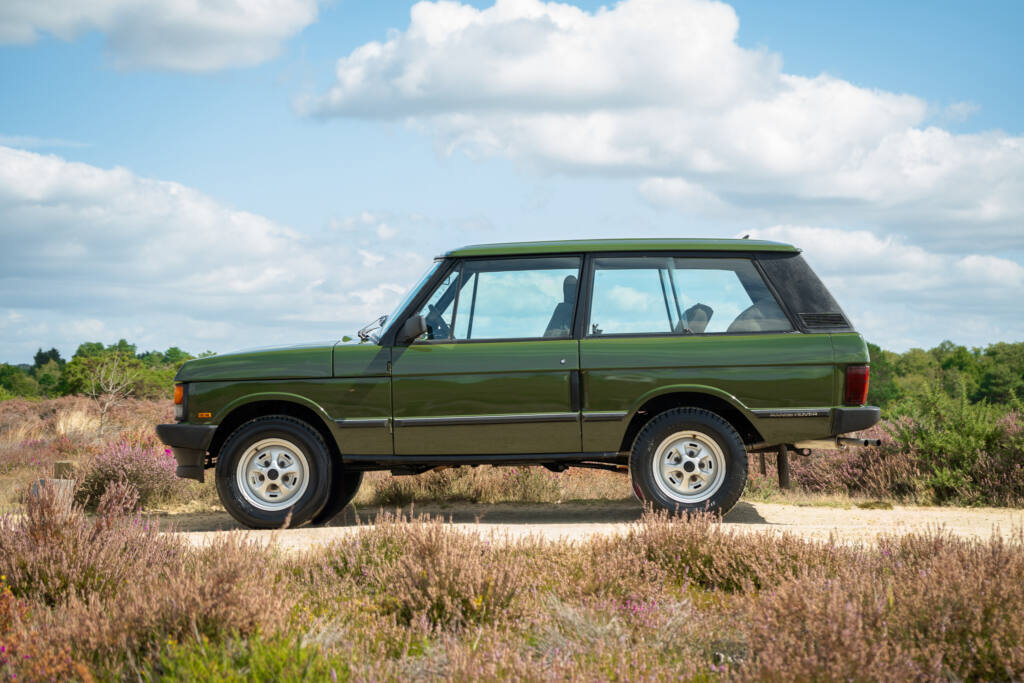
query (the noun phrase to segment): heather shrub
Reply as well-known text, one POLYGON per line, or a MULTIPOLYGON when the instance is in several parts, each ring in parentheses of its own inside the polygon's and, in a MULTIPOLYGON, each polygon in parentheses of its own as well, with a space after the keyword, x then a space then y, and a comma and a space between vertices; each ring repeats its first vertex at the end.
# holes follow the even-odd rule
POLYGON ((414 476, 389 476, 374 481, 372 497, 369 502, 376 505, 401 506, 414 502, 462 502, 481 503, 520 502, 551 503, 574 499, 621 499, 630 497, 628 478, 623 475, 609 472, 573 470, 557 474, 539 466, 506 467, 478 466, 440 469, 414 476))
POLYGON ((680 584, 690 581, 702 588, 732 592, 770 587, 813 570, 832 573, 841 562, 849 561, 852 550, 831 544, 808 541, 786 534, 774 536, 741 533, 724 529, 713 515, 699 513, 680 518, 661 512, 648 511, 638 526, 630 531, 623 541, 626 545, 635 545, 643 556, 665 568, 670 578, 680 584))
POLYGON ((433 520, 386 514, 324 548, 291 556, 230 533, 197 548, 158 532, 136 513, 133 487, 120 482, 109 489, 93 520, 48 489, 29 505, 24 518, 3 518, 0 537, 0 676, 34 680, 102 679, 389 680, 651 680, 724 678, 742 680, 1019 680, 1024 671, 1024 531, 1007 540, 966 541, 938 531, 885 538, 868 547, 810 542, 786 536, 727 531, 709 514, 680 518, 649 514, 629 533, 574 542, 489 537, 458 531, 433 520), (76 568, 64 575, 99 577, 83 581, 55 581, 41 566, 54 562, 76 568))
POLYGON ((959 539, 937 530, 927 533, 880 540, 876 548, 859 552, 852 562, 843 563, 832 576, 818 572, 798 580, 791 580, 752 598, 747 615, 751 658, 738 669, 744 676, 761 680, 845 680, 873 677, 870 672, 884 672, 888 679, 1016 680, 1024 673, 1024 548, 1020 534, 1010 543, 996 537, 986 542, 959 539))
POLYGON ((490 542, 475 534, 458 532, 447 529, 438 521, 412 523, 406 530, 407 549, 394 563, 378 565, 368 572, 368 579, 378 592, 378 599, 386 612, 395 614, 402 624, 421 618, 435 626, 455 629, 470 624, 488 623, 500 619, 514 619, 522 608, 516 596, 527 589, 523 568, 519 565, 505 561, 504 553, 490 542))
POLYGON ((599 600, 571 601, 549 598, 543 601, 543 616, 535 619, 531 627, 535 633, 533 648, 544 660, 578 664, 574 675, 566 678, 577 679, 584 674, 589 678, 604 679, 604 669, 622 669, 635 664, 635 670, 622 679, 698 680, 717 670, 717 664, 735 659, 742 654, 743 646, 737 624, 729 622, 725 615, 700 610, 687 598, 644 602, 599 600))
POLYGON ((364 579, 370 571, 382 566, 390 566, 400 557, 408 551, 408 536, 406 531, 410 518, 405 515, 382 511, 377 517, 373 527, 361 527, 358 532, 336 540, 327 546, 323 552, 325 567, 337 576, 364 579))
POLYGON ((138 492, 138 505, 145 506, 170 498, 185 485, 175 476, 176 462, 168 449, 141 445, 130 440, 122 440, 110 446, 82 467, 76 491, 76 501, 93 509, 110 485, 122 481, 131 484, 138 492))
POLYGON ((415 501, 478 502, 483 494, 475 484, 474 468, 449 468, 433 470, 416 476, 390 476, 376 482, 374 486, 374 503, 381 505, 396 506, 403 506, 415 501))
POLYGON ((153 524, 127 513, 127 509, 135 505, 137 496, 127 484, 117 484, 109 489, 100 501, 99 514, 95 522, 88 519, 80 506, 72 502, 66 490, 46 485, 41 486, 37 495, 26 495, 23 515, 17 517, 9 515, 0 518, 0 574, 5 575, 11 590, 16 596, 39 601, 51 606, 62 602, 73 595, 83 598, 93 595, 110 598, 126 582, 137 576, 146 574, 148 567, 162 566, 180 554, 179 543, 160 535, 153 524))
POLYGON ((20 469, 29 470, 40 476, 46 474, 46 470, 56 460, 60 459, 60 452, 53 443, 41 440, 30 440, 24 442, 0 445, 0 476, 5 476, 20 469))
POLYGON ((812 454, 808 457, 794 456, 790 457, 792 483, 803 490, 818 493, 850 495, 877 498, 893 498, 924 502, 928 500, 927 488, 923 480, 920 461, 915 453, 908 449, 901 449, 891 433, 907 424, 908 417, 893 422, 880 424, 857 434, 858 438, 880 439, 883 445, 876 447, 858 447, 812 454))
POLYGON ((515 467, 502 469, 502 488, 510 499, 525 502, 553 502, 562 498, 562 488, 559 474, 550 471, 542 467, 515 467))
POLYGON ((94 519, 87 518, 66 491, 47 486, 26 499, 24 516, 0 518, 0 575, 5 576, 0 598, 0 646, 18 655, 7 664, 11 673, 32 679, 82 677, 83 662, 108 673, 103 677, 120 678, 125 657, 148 656, 167 641, 193 637, 216 639, 279 631, 296 599, 283 585, 284 574, 263 548, 234 534, 199 549, 188 549, 178 538, 161 534, 156 526, 132 512, 137 503, 137 492, 123 481, 109 487, 101 500, 94 519))
POLYGON ((215 641, 262 632, 272 634, 280 631, 297 596, 290 595, 281 572, 262 547, 236 536, 218 541, 208 547, 182 553, 174 559, 133 576, 114 596, 92 595, 83 598, 71 597, 61 611, 53 611, 42 621, 47 638, 55 642, 71 642, 80 656, 101 664, 126 653, 153 654, 168 640, 179 641, 194 637, 215 641))
POLYGON ((531 581, 552 594, 568 600, 590 598, 615 600, 622 604, 636 605, 663 602, 668 599, 666 591, 669 587, 680 588, 679 582, 672 582, 666 568, 649 558, 638 544, 619 537, 598 537, 585 544, 568 543, 564 544, 536 540, 531 545, 524 542, 514 549, 510 560, 531 568, 531 581))

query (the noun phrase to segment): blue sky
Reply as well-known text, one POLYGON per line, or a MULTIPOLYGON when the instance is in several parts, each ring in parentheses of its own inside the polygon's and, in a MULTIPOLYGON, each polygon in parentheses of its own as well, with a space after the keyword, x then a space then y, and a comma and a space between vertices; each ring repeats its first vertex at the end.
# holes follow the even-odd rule
POLYGON ((798 243, 867 338, 894 350, 933 345, 946 338, 970 345, 1024 339, 1019 302, 1024 286, 1024 142, 1019 118, 1023 53, 1014 43, 1024 10, 1020 3, 858 3, 854 8, 829 4, 644 0, 569 5, 526 0, 419 5, 406 2, 276 0, 257 18, 195 12, 179 0, 115 0, 102 6, 50 0, 29 8, 0 8, 0 235, 0 360, 26 362, 38 346, 57 346, 68 356, 81 341, 128 338, 149 349, 177 344, 195 352, 340 336, 392 305, 436 253, 460 244, 521 239, 638 236, 760 236, 798 243))

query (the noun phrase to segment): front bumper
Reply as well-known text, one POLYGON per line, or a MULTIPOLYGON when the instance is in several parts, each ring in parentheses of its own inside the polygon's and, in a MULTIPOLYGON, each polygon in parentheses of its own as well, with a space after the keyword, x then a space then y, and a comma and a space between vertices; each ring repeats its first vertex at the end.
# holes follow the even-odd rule
POLYGON ((875 406, 863 406, 861 407, 838 407, 832 409, 831 430, 831 435, 839 435, 869 428, 880 421, 880 408, 875 406))
POLYGON ((180 478, 187 478, 199 481, 204 481, 204 466, 206 453, 217 429, 217 425, 165 424, 161 424, 156 427, 157 436, 163 443, 171 448, 177 462, 176 475, 180 478))

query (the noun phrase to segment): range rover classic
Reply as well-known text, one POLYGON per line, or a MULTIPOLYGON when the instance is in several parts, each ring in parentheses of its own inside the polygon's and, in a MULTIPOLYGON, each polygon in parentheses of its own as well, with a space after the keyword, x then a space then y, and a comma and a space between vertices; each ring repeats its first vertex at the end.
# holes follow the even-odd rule
POLYGON ((751 240, 631 239, 490 244, 457 249, 440 256, 393 312, 360 331, 356 340, 237 352, 186 362, 175 379, 175 423, 157 426, 158 437, 174 451, 178 476, 200 480, 213 468, 219 495, 228 512, 246 527, 265 528, 326 522, 353 499, 367 470, 413 475, 441 467, 488 465, 536 465, 560 472, 570 467, 604 468, 628 473, 638 499, 678 513, 700 508, 725 513, 738 501, 746 482, 749 452, 801 447, 872 426, 879 418, 879 409, 866 404, 869 370, 866 344, 795 246, 751 240))

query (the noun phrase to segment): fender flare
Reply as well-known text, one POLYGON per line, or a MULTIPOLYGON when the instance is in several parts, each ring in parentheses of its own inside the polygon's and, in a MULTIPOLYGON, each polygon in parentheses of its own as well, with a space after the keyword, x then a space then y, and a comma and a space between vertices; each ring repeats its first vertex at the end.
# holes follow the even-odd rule
POLYGON ((631 406, 624 419, 627 423, 632 420, 643 406, 652 400, 670 394, 702 394, 709 395, 724 401, 740 412, 750 421, 753 417, 749 408, 739 400, 736 396, 715 387, 696 384, 676 384, 660 386, 641 395, 631 406))
POLYGON ((322 434, 331 446, 332 442, 336 444, 338 435, 334 421, 322 406, 300 395, 287 392, 256 392, 239 397, 233 400, 220 409, 217 414, 218 425, 210 446, 210 451, 215 452, 237 425, 229 426, 233 423, 232 417, 239 411, 250 405, 267 402, 284 403, 300 407, 314 415, 320 423, 310 425, 322 434))

